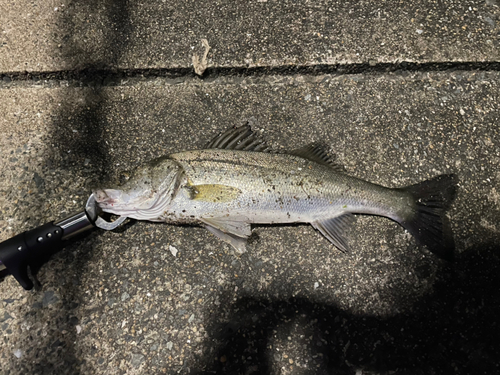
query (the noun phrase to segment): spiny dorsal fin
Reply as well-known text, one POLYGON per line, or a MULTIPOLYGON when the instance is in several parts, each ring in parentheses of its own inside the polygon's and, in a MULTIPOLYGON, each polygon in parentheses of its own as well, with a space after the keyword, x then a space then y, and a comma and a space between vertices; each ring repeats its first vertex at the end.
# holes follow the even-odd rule
POLYGON ((329 148, 324 144, 315 142, 307 145, 298 149, 289 152, 289 154, 301 157, 308 160, 324 165, 328 166, 332 168, 338 172, 345 172, 344 167, 336 163, 326 150, 329 148))
POLYGON ((271 150, 265 143, 265 142, 257 138, 251 129, 250 125, 246 124, 238 127, 233 127, 213 139, 205 148, 210 149, 216 148, 218 149, 239 150, 247 151, 270 152, 271 150))

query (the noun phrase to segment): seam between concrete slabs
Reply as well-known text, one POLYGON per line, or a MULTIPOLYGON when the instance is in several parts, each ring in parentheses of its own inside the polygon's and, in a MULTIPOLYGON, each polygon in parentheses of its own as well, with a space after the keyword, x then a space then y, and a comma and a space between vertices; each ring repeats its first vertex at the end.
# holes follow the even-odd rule
POLYGON ((196 76, 191 68, 169 69, 100 70, 87 69, 74 71, 39 72, 35 73, 29 72, 18 73, 14 72, 0 72, 0 87, 10 86, 21 82, 29 86, 59 86, 58 81, 63 86, 120 86, 124 85, 123 81, 153 81, 162 77, 167 83, 176 84, 192 81, 219 82, 221 78, 233 78, 237 81, 249 78, 260 78, 272 76, 281 77, 297 76, 314 77, 328 75, 335 76, 362 75, 385 75, 389 73, 401 74, 462 71, 500 71, 500 62, 452 62, 420 63, 401 62, 396 64, 386 63, 372 65, 368 64, 324 65, 298 66, 284 66, 249 68, 244 67, 224 68, 208 68, 202 77, 196 76))
POLYGON ((488 81, 489 76, 498 77, 499 70, 455 70, 451 71, 435 71, 421 72, 397 71, 381 73, 357 74, 338 74, 304 75, 300 74, 290 75, 281 75, 271 74, 263 76, 220 76, 216 78, 208 79, 192 76, 174 79, 166 77, 131 77, 123 78, 112 83, 83 82, 75 80, 56 80, 50 79, 34 81, 30 80, 22 80, 6 82, 0 80, 0 89, 23 88, 38 88, 42 89, 53 88, 101 88, 144 86, 154 87, 183 85, 181 86, 240 85, 255 86, 268 85, 315 84, 323 84, 337 80, 347 80, 360 81, 381 78, 395 80, 425 81, 434 80, 439 77, 441 79, 453 79, 458 75, 466 76, 468 80, 481 81, 488 81))

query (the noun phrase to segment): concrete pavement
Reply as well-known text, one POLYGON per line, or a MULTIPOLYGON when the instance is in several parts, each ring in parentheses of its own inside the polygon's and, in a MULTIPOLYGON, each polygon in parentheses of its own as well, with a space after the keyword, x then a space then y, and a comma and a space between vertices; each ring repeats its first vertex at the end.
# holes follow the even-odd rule
POLYGON ((206 38, 212 48, 208 60, 210 67, 289 67, 363 63, 434 62, 478 62, 499 60, 498 23, 499 8, 497 0, 437 2, 428 0, 420 0, 409 3, 397 1, 274 1, 270 0, 201 2, 197 1, 76 1, 66 2, 50 0, 40 3, 24 0, 13 2, 2 1, 4 11, 0 16, 0 72, 24 72, 57 71, 90 68, 151 69, 165 68, 174 69, 191 67, 193 54, 202 55, 201 39, 206 38))
POLYGON ((111 374, 188 373, 272 374, 493 373, 498 370, 498 275, 500 243, 500 191, 499 72, 463 66, 463 70, 374 72, 355 74, 321 74, 322 64, 394 63, 400 60, 424 63, 498 61, 498 5, 492 0, 436 6, 429 2, 414 2, 411 7, 394 2, 329 4, 259 2, 188 5, 178 3, 88 2, 5 5, 9 17, 1 16, 2 37, 10 35, 0 54, 0 175, 0 240, 81 209, 92 187, 116 180, 120 172, 172 151, 203 147, 217 132, 247 121, 276 149, 289 150, 319 139, 327 143, 350 174, 388 186, 406 186, 442 173, 456 173, 461 181, 458 196, 449 214, 457 247, 457 262, 447 265, 416 245, 414 239, 396 224, 381 218, 360 216, 350 234, 352 254, 341 254, 310 226, 257 226, 247 253, 237 258, 228 246, 201 228, 137 222, 115 232, 96 231, 60 251, 38 274, 43 289, 27 293, 10 277, 0 284, 1 373, 111 374), (267 67, 318 65, 319 73, 307 74, 211 75, 207 81, 186 73, 194 53, 202 54, 200 39, 205 36, 210 43, 209 67, 267 67), (71 80, 61 80, 62 73, 41 81, 36 74, 85 67, 103 70, 95 77, 75 71, 71 80), (178 78, 133 73, 135 68, 177 69, 178 78), (307 32, 317 31, 329 38, 312 38, 307 32), (421 33, 414 31, 414 22, 423 24, 421 33), (35 77, 18 75, 26 70, 35 77))

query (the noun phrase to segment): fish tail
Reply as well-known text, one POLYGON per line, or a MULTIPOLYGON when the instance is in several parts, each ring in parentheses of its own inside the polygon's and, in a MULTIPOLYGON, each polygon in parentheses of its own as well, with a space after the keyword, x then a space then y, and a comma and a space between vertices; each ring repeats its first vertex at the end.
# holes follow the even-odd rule
POLYGON ((438 176, 420 183, 406 187, 401 189, 411 194, 415 201, 416 207, 409 219, 400 220, 400 224, 412 234, 420 244, 424 245, 432 252, 441 258, 449 261, 453 260, 455 247, 450 223, 446 216, 446 212, 451 205, 456 195, 458 179, 455 174, 447 174, 438 176))

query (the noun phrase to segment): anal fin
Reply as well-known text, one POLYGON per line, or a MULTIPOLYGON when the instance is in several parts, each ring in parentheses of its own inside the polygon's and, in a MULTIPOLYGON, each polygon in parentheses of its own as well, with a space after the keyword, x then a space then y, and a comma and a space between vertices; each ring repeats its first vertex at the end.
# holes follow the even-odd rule
POLYGON ((352 225, 355 219, 354 215, 350 213, 346 213, 336 217, 323 220, 318 220, 311 223, 314 228, 318 230, 333 244, 343 252, 349 252, 350 250, 349 245, 345 237, 345 233, 348 228, 352 225))

